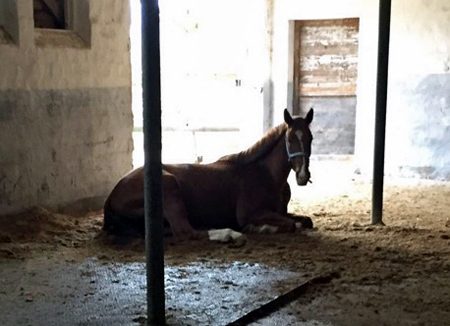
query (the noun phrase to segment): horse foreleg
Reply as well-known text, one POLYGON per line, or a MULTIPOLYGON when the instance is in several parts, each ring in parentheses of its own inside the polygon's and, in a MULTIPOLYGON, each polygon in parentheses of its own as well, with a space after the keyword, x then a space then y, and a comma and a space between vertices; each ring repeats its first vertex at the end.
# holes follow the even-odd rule
POLYGON ((305 215, 300 215, 292 214, 288 213, 287 216, 290 219, 294 221, 297 229, 312 229, 313 227, 313 223, 311 218, 305 215))
POLYGON ((246 242, 246 240, 245 236, 241 233, 233 230, 229 228, 224 228, 226 229, 213 229, 208 231, 209 240, 219 242, 227 243, 231 242, 236 244, 237 246, 246 242))
POLYGON ((162 189, 163 201, 163 213, 165 218, 169 224, 172 232, 175 237, 181 238, 196 239, 208 236, 207 232, 198 231, 193 228, 189 222, 186 208, 182 194, 175 176, 164 171, 163 176, 163 185, 162 189))
POLYGON ((300 215, 292 214, 287 212, 288 208, 288 204, 291 198, 291 192, 290 187, 287 182, 283 187, 281 192, 280 201, 278 212, 282 215, 294 221, 297 229, 305 229, 303 228, 309 229, 313 228, 313 223, 310 217, 304 215, 300 215))
POLYGON ((282 215, 286 215, 288 210, 288 204, 291 198, 291 192, 289 184, 286 182, 284 186, 282 188, 279 200, 279 206, 277 212, 282 215))
POLYGON ((243 227, 243 232, 250 233, 283 233, 294 232, 296 228, 295 222, 293 220, 274 212, 265 212, 260 215, 248 220, 247 224, 243 227))

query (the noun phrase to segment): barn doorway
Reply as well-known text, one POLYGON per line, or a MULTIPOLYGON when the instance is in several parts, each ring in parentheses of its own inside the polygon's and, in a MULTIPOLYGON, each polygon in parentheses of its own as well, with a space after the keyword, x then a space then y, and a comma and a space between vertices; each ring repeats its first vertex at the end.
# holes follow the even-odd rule
POLYGON ((292 103, 293 113, 303 115, 312 107, 315 111, 314 136, 314 154, 343 155, 354 155, 355 140, 356 92, 357 88, 358 58, 359 18, 347 18, 345 19, 311 20, 302 20, 292 21, 293 39, 292 54, 293 72, 292 103))
MULTIPOLYGON (((162 125, 162 159, 164 163, 206 163, 214 161, 224 155, 242 150, 254 143, 262 134, 262 118, 263 100, 262 87, 265 76, 261 68, 264 64, 265 20, 265 10, 264 3, 258 0, 250 0, 243 3, 239 0, 206 2, 201 2, 194 0, 169 0, 160 3, 160 22, 162 125), (229 23, 233 16, 233 24, 229 23)), ((141 56, 140 1, 131 1, 131 49, 134 127, 133 138, 134 142, 133 161, 134 168, 144 163, 143 147, 142 118, 141 56)))

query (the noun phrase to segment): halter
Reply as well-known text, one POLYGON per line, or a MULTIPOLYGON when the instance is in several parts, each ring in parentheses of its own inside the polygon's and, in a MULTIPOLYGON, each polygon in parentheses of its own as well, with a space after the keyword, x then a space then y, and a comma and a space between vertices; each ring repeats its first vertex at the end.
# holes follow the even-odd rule
POLYGON ((288 160, 289 162, 292 158, 301 156, 305 157, 309 156, 306 153, 301 151, 292 153, 289 152, 288 144, 288 140, 286 136, 285 140, 286 150, 288 156, 288 160))

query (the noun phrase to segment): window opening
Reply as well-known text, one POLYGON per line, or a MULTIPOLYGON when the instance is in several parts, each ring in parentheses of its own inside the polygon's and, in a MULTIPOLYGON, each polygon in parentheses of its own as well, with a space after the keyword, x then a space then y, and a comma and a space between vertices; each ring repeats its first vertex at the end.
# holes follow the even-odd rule
POLYGON ((33 0, 34 28, 60 29, 66 29, 66 0, 33 0))

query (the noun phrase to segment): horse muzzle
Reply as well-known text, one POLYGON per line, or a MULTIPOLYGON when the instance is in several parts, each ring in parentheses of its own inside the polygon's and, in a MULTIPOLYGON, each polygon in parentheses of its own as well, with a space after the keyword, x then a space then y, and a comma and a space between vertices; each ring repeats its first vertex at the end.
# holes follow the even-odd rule
POLYGON ((308 182, 310 182, 310 175, 309 171, 306 172, 300 171, 296 173, 296 179, 298 186, 303 186, 307 185, 308 182))

